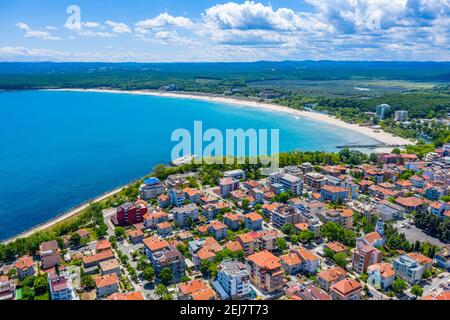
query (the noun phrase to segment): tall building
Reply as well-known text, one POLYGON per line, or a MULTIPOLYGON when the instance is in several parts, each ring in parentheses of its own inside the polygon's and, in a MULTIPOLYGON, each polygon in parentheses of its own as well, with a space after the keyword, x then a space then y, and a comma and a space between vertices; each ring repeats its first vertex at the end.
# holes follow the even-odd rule
POLYGON ((282 185, 285 190, 289 190, 290 191, 295 195, 300 195, 302 192, 303 183, 302 179, 298 177, 291 174, 285 174, 275 173, 269 176, 269 180, 271 184, 278 184, 282 185))
POLYGON ((395 121, 396 121, 400 122, 405 121, 407 120, 408 112, 404 110, 399 110, 401 111, 395 111, 394 117, 395 121))
POLYGON ((152 237, 144 239, 144 251, 147 256, 152 264, 158 279, 162 270, 166 268, 170 269, 173 274, 173 280, 175 283, 180 281, 185 274, 185 269, 186 267, 183 255, 174 247, 172 246, 166 241, 157 237, 152 237))
POLYGON ((75 295, 71 280, 69 276, 64 272, 62 271, 58 273, 54 271, 48 273, 48 283, 50 296, 51 300, 75 300, 75 295))
POLYGON ((233 299, 238 299, 245 298, 249 294, 250 290, 250 277, 248 272, 245 267, 245 265, 236 260, 230 260, 224 260, 218 267, 218 272, 216 280, 213 283, 213 287, 219 294, 222 300, 233 299))
POLYGON ((391 107, 390 105, 386 104, 381 104, 376 106, 376 113, 378 117, 382 120, 386 118, 387 114, 387 113, 391 107))
POLYGON ((283 269, 280 263, 280 259, 268 251, 264 250, 246 257, 248 258, 247 264, 250 275, 250 279, 253 284, 259 288, 269 293, 272 293, 283 288, 283 269))
POLYGON ((398 257, 394 259, 393 266, 395 274, 399 277, 411 284, 415 284, 421 281, 424 269, 420 264, 406 254, 398 257))
POLYGON ((143 184, 141 185, 139 190, 140 196, 141 199, 146 200, 154 198, 163 193, 164 189, 163 185, 159 179, 154 177, 152 177, 148 179, 145 179, 143 184))
POLYGON ((180 207, 175 207, 172 212, 173 212, 173 218, 175 222, 178 226, 182 227, 186 226, 189 222, 194 222, 198 220, 198 206, 195 204, 191 203, 180 207))
POLYGON ((147 207, 141 204, 137 205, 130 202, 127 202, 116 208, 117 214, 117 223, 122 226, 126 226, 142 222, 143 221, 143 217, 147 212, 147 207))

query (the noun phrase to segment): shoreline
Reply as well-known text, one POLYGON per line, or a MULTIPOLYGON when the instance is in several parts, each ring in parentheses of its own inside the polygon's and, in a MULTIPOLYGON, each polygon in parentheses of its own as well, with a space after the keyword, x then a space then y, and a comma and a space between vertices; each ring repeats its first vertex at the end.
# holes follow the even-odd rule
POLYGON ((207 94, 179 93, 165 92, 146 90, 128 90, 130 91, 111 89, 42 89, 46 91, 90 92, 120 94, 125 94, 144 95, 171 98, 201 100, 211 102, 215 102, 242 107, 251 107, 289 114, 295 116, 308 118, 312 120, 321 122, 348 130, 353 131, 371 138, 379 142, 384 145, 374 149, 373 152, 389 152, 393 147, 387 147, 393 145, 403 146, 406 145, 414 145, 413 141, 393 135, 393 134, 380 130, 377 132, 370 128, 348 123, 329 115, 306 111, 302 111, 287 107, 266 102, 260 102, 235 98, 207 94))
POLYGON ((91 204, 100 202, 108 198, 117 194, 128 186, 125 185, 104 193, 93 199, 87 201, 79 205, 74 208, 59 215, 52 219, 42 223, 23 232, 10 238, 0 241, 3 244, 7 244, 15 241, 20 238, 25 238, 31 235, 40 231, 43 231, 59 223, 61 223, 71 218, 75 217, 88 207, 91 204))
MULTIPOLYGON (((413 145, 413 141, 398 137, 384 131, 376 132, 372 129, 368 127, 364 127, 354 124, 350 124, 329 115, 305 111, 302 111, 287 107, 264 102, 260 102, 249 100, 205 94, 183 93, 175 93, 144 90, 132 90, 128 91, 109 89, 40 89, 45 91, 93 92, 119 94, 125 94, 144 95, 170 98, 202 100, 209 102, 216 102, 241 107, 250 107, 268 110, 274 112, 280 112, 300 117, 304 117, 345 129, 350 130, 369 137, 379 142, 384 145, 374 149, 373 152, 389 152, 392 148, 387 145, 413 145)), ((55 225, 78 215, 91 204, 102 201, 122 191, 128 185, 125 185, 107 192, 93 199, 89 200, 70 210, 61 214, 50 220, 42 223, 8 239, 0 241, 0 243, 6 244, 14 241, 18 239, 27 237, 37 232, 45 230, 55 225)))

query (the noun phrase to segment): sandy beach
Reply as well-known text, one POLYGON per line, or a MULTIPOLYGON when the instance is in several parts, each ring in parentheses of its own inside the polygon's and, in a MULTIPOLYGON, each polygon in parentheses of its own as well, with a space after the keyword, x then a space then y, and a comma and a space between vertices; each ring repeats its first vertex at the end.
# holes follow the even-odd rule
POLYGON ((108 192, 73 209, 65 213, 60 215, 49 221, 35 227, 12 238, 8 239, 2 242, 5 244, 12 242, 19 238, 24 238, 29 236, 39 231, 42 231, 79 214, 91 204, 99 202, 108 198, 118 193, 126 187, 124 186, 118 188, 108 192))
MULTIPOLYGON (((61 91, 94 92, 124 94, 146 95, 173 98, 180 98, 201 100, 213 102, 223 103, 236 106, 245 107, 252 107, 269 110, 275 112, 287 113, 299 117, 303 117, 318 121, 331 125, 354 131, 356 133, 364 135, 374 139, 382 144, 390 146, 395 145, 401 146, 414 144, 413 141, 390 134, 381 130, 376 131, 368 127, 365 127, 354 124, 350 124, 331 116, 323 114, 298 110, 283 106, 262 102, 242 100, 234 98, 209 95, 200 95, 185 93, 177 93, 153 91, 141 90, 135 90, 127 91, 107 89, 51 89, 50 90, 61 91)), ((373 150, 373 152, 389 152, 392 148, 381 147, 373 150)))

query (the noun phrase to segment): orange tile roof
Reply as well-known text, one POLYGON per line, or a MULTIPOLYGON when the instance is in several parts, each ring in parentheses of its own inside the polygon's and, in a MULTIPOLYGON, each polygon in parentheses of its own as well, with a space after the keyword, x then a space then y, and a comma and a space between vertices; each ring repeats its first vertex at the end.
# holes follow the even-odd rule
POLYGON ((209 237, 205 239, 205 243, 203 244, 203 248, 206 248, 214 252, 218 252, 218 251, 222 250, 222 248, 218 242, 213 237, 209 237))
POLYGON ((261 220, 263 220, 263 217, 257 213, 255 212, 251 212, 253 213, 249 213, 245 215, 245 217, 253 222, 261 220))
POLYGON ((239 235, 236 237, 243 243, 249 243, 254 241, 255 240, 255 236, 254 238, 250 233, 247 233, 239 235))
POLYGON ((201 191, 195 188, 184 188, 183 191, 185 193, 189 196, 191 197, 193 196, 202 194, 201 191))
POLYGON ((333 252, 338 253, 347 250, 347 247, 341 243, 336 241, 334 242, 332 242, 325 244, 325 247, 331 249, 333 252))
POLYGON ((343 217, 352 217, 353 215, 353 211, 349 209, 342 209, 344 210, 340 211, 340 215, 343 217))
POLYGON ((341 277, 345 277, 347 273, 343 268, 339 267, 334 267, 323 271, 318 274, 318 277, 322 278, 328 282, 334 282, 340 278, 341 277))
POLYGON ((281 267, 280 262, 280 258, 277 257, 268 251, 266 250, 265 250, 248 256, 248 260, 251 261, 257 265, 261 268, 266 268, 270 270, 273 270, 278 268, 281 267))
POLYGON ((228 226, 220 221, 213 221, 210 223, 210 227, 211 227, 215 230, 227 229, 228 227, 228 226))
POLYGON ((299 256, 297 254, 293 253, 288 253, 288 254, 280 256, 280 258, 286 265, 291 266, 297 265, 301 264, 301 260, 299 256))
POLYGON ((183 283, 179 284, 179 288, 180 292, 184 295, 192 294, 192 293, 209 287, 200 279, 196 279, 185 283, 183 283))
POLYGON ((347 189, 346 189, 342 187, 333 186, 329 185, 326 185, 322 187, 322 191, 323 190, 333 193, 347 192, 347 189))
POLYGON ((240 219, 241 215, 241 214, 228 212, 224 216, 224 218, 226 218, 232 221, 238 221, 240 219))
POLYGON ((362 286, 361 283, 355 280, 350 278, 346 278, 338 282, 332 286, 332 290, 336 293, 342 296, 346 296, 356 291, 361 290, 362 290, 362 286))
POLYGON ((84 255, 82 259, 84 264, 89 264, 94 262, 101 261, 114 257, 112 250, 106 250, 95 254, 93 255, 85 256, 84 255))
POLYGON ((383 278, 389 278, 394 276, 395 274, 395 273, 391 264, 383 262, 379 263, 377 263, 369 266, 368 269, 369 270, 379 270, 380 274, 383 278))
POLYGON ((96 245, 96 251, 101 251, 111 249, 111 243, 107 240, 99 240, 96 245))
POLYGON ((142 230, 130 230, 129 232, 128 230, 128 235, 133 238, 141 236, 145 235, 144 234, 142 230))
POLYGON ((417 207, 422 205, 426 202, 423 199, 415 197, 407 197, 409 198, 402 197, 398 197, 398 198, 394 200, 401 205, 405 206, 406 207, 417 207))
POLYGON ((137 292, 123 293, 115 293, 111 295, 106 299, 109 300, 120 300, 135 301, 140 300, 138 301, 145 300, 144 297, 141 292, 135 291, 137 292))
POLYGON ((172 224, 166 221, 164 222, 162 222, 156 225, 158 229, 167 229, 172 227, 172 224))
POLYGON ((108 275, 100 276, 95 279, 96 287, 98 288, 110 286, 116 284, 120 283, 119 282, 118 276, 114 273, 110 275, 108 275))
POLYGON ((33 258, 29 256, 22 256, 15 264, 15 268, 22 270, 28 269, 32 267, 33 267, 33 258))
POLYGON ((226 248, 234 252, 241 250, 243 250, 243 248, 239 242, 237 241, 230 241, 225 244, 225 248, 226 248))
POLYGON ((210 250, 207 248, 202 247, 200 250, 198 250, 196 254, 199 259, 202 260, 208 260, 213 258, 217 255, 211 250, 210 250))
POLYGON ((309 224, 307 223, 297 223, 299 224, 295 224, 294 227, 301 231, 304 231, 309 229, 309 224))
POLYGON ((294 252, 295 252, 299 255, 305 260, 310 261, 314 261, 319 260, 319 257, 314 254, 310 251, 305 249, 306 248, 299 248, 294 250, 294 252))
POLYGON ((194 292, 191 294, 194 301, 202 301, 213 300, 215 297, 214 291, 209 287, 206 288, 195 292, 194 292))
POLYGON ((370 244, 372 244, 377 241, 382 239, 381 235, 376 232, 370 232, 364 236, 364 239, 370 244))
POLYGON ((420 253, 414 252, 412 252, 407 254, 410 258, 414 260, 418 263, 422 265, 422 264, 431 263, 432 265, 433 261, 431 258, 430 258, 420 253))
POLYGON ((153 252, 158 251, 170 246, 168 242, 165 240, 158 238, 160 237, 152 236, 154 237, 150 237, 143 240, 144 244, 149 250, 153 252))
POLYGON ((431 295, 425 296, 421 299, 424 300, 436 300, 449 301, 450 299, 450 291, 448 290, 442 292, 441 293, 436 295, 431 295))

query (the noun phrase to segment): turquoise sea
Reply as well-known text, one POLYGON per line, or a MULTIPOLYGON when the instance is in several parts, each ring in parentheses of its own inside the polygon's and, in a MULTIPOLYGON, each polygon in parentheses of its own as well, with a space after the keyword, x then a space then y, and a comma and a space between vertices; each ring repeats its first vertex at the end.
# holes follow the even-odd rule
POLYGON ((219 103, 196 100, 167 98, 139 95, 83 92, 23 91, 23 92, 0 92, 0 240, 13 236, 48 220, 88 200, 149 173, 156 163, 169 163, 171 151, 175 143, 170 140, 172 131, 177 128, 192 129, 194 120, 202 120, 204 129, 217 128, 223 131, 228 128, 280 129, 280 151, 287 151, 296 149, 334 151, 336 145, 350 143, 376 143, 372 139, 353 132, 307 119, 299 119, 292 115, 280 114, 248 107, 237 107, 219 103))

